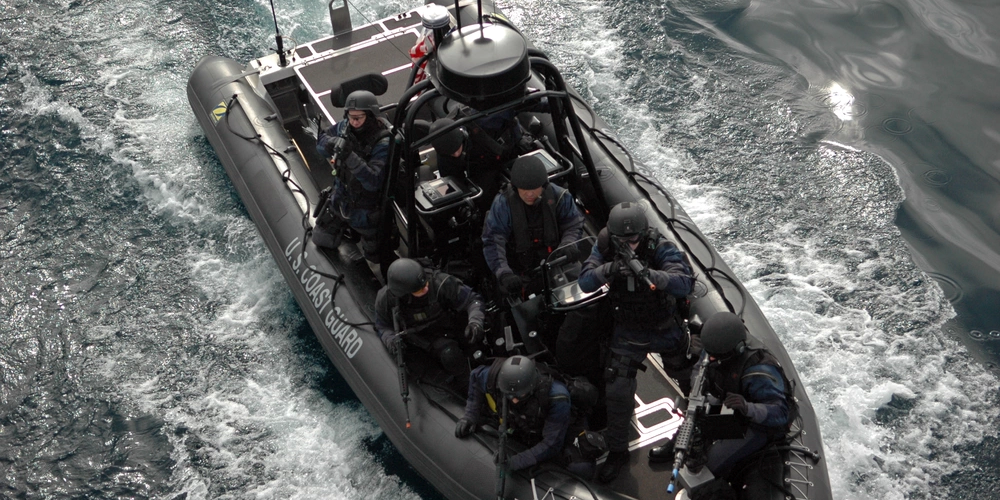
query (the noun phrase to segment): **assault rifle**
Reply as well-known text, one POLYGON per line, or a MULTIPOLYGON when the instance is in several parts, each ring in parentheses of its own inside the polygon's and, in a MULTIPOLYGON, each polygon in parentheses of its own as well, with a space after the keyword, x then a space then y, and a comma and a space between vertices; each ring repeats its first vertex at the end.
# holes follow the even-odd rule
POLYGON ((404 337, 407 332, 400 330, 399 307, 393 309, 393 318, 394 328, 397 333, 395 340, 395 354, 399 378, 400 392, 406 415, 406 429, 412 428, 408 409, 409 393, 406 375, 406 365, 404 357, 404 337))
POLYGON ((330 155, 330 161, 332 168, 332 176, 338 176, 337 168, 339 167, 340 159, 348 146, 348 136, 350 127, 349 123, 339 134, 329 139, 324 148, 327 154, 330 155))
POLYGON ((629 269, 642 284, 648 287, 650 291, 656 291, 656 286, 649 278, 649 272, 647 268, 638 258, 630 246, 627 242, 621 241, 616 244, 616 251, 618 255, 625 263, 629 269))
POLYGON ((684 415, 684 421, 676 434, 674 442, 675 458, 672 470, 672 476, 667 489, 668 494, 674 493, 675 486, 681 469, 684 465, 692 446, 693 436, 698 418, 703 414, 706 402, 705 391, 706 385, 705 381, 706 369, 709 363, 708 354, 703 352, 697 366, 696 374, 692 381, 692 387, 687 399, 688 403, 684 415))
POLYGON ((508 431, 508 396, 504 395, 502 399, 501 412, 501 420, 499 429, 498 450, 497 449, 498 459, 496 465, 497 474, 496 481, 495 492, 497 500, 503 500, 504 496, 507 463, 506 450, 506 443, 508 431))

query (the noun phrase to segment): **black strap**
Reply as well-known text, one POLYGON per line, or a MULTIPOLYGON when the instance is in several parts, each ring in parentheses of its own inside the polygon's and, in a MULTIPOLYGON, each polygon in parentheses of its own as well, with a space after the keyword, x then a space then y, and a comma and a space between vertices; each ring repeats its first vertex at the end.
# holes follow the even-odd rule
POLYGON ((631 358, 617 353, 611 353, 609 360, 609 365, 606 369, 607 374, 616 377, 622 377, 634 379, 639 371, 646 371, 647 367, 642 362, 638 362, 631 358), (621 364, 627 366, 624 368, 611 366, 614 360, 621 364))

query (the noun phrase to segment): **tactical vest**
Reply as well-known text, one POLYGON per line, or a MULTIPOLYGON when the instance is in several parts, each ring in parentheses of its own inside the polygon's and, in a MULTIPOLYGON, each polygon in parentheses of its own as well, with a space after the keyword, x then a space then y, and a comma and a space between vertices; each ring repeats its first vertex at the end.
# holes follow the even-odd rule
POLYGON ((431 276, 429 281, 430 285, 428 293, 421 297, 415 297, 408 295, 398 299, 398 305, 400 317, 401 327, 409 331, 419 332, 429 325, 442 320, 450 320, 439 300, 439 294, 441 286, 448 277, 437 271, 425 268, 425 274, 431 276))
POLYGON ((512 236, 508 242, 508 250, 516 256, 523 269, 530 269, 534 267, 560 244, 557 208, 559 200, 566 192, 557 197, 555 190, 551 184, 547 184, 535 204, 540 204, 541 218, 529 221, 528 214, 528 208, 520 198, 514 186, 509 187, 505 194, 511 215, 512 236))
MULTIPOLYGON (((352 207, 356 208, 372 210, 378 209, 381 203, 380 196, 372 196, 370 191, 365 188, 349 168, 343 168, 337 167, 337 176, 346 189, 352 207)), ((373 149, 379 142, 392 135, 388 121, 382 118, 378 118, 378 130, 357 138, 359 146, 354 152, 366 162, 370 161, 373 149)))
POLYGON ((767 365, 775 367, 782 378, 786 402, 788 409, 788 418, 785 429, 798 417, 798 407, 794 395, 794 387, 785 374, 780 364, 774 356, 763 348, 754 348, 746 347, 739 358, 726 364, 727 366, 731 364, 737 369, 729 370, 725 374, 720 372, 718 365, 710 365, 706 371, 706 380, 711 388, 710 392, 721 397, 729 393, 742 394, 742 382, 743 374, 750 368, 757 365, 767 365))
MULTIPOLYGON (((470 147, 470 159, 474 161, 483 161, 488 160, 501 163, 517 158, 517 144, 523 132, 517 119, 513 115, 497 123, 498 127, 493 127, 489 130, 485 129, 475 120, 467 125, 469 133, 470 147)), ((472 115, 472 111, 467 108, 457 113, 453 113, 456 119, 472 115)), ((498 117, 491 118, 499 121, 498 117)))
MULTIPOLYGON (((609 277, 609 295, 616 324, 629 329, 647 329, 662 330, 670 327, 672 322, 676 325, 677 300, 665 290, 651 290, 637 279, 627 269, 617 270, 609 277), (632 290, 628 290, 630 278, 632 282, 632 290)), ((638 259, 648 266, 654 259, 657 247, 661 244, 666 244, 654 230, 648 233, 635 252, 638 259)))
MULTIPOLYGON (((553 381, 552 377, 539 369, 539 378, 531 395, 524 399, 519 400, 518 405, 508 404, 508 424, 511 429, 515 438, 527 445, 532 445, 542 440, 542 433, 548 413, 550 402, 550 392, 553 381)), ((490 368, 487 380, 487 393, 494 403, 490 408, 499 420, 502 409, 501 402, 504 396, 497 386, 497 378, 505 358, 500 358, 494 361, 490 368)))

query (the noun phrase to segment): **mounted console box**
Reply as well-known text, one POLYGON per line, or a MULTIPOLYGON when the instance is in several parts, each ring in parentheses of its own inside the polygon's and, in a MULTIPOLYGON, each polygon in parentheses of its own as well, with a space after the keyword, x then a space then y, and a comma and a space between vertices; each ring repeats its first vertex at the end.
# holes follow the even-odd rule
POLYGON ((525 157, 534 156, 540 159, 545 166, 548 177, 550 182, 555 181, 567 174, 571 171, 571 166, 562 164, 555 159, 549 152, 543 149, 539 149, 520 156, 525 157))
POLYGON ((466 199, 472 199, 478 197, 481 192, 480 188, 467 179, 454 176, 447 176, 442 178, 436 178, 419 183, 415 191, 415 199, 418 211, 422 215, 434 215, 452 208, 458 203, 466 199))

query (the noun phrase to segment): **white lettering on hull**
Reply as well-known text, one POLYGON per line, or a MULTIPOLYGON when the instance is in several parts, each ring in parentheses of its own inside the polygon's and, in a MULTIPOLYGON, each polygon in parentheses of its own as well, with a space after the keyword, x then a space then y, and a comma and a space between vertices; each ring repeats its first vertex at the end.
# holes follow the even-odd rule
POLYGON ((324 322, 325 327, 348 358, 353 358, 363 345, 363 340, 355 329, 346 322, 346 318, 339 307, 332 306, 333 293, 327 286, 327 282, 315 270, 314 266, 303 267, 303 258, 308 258, 307 251, 295 252, 303 243, 296 237, 286 246, 285 255, 294 271, 309 297, 311 303, 324 322))

